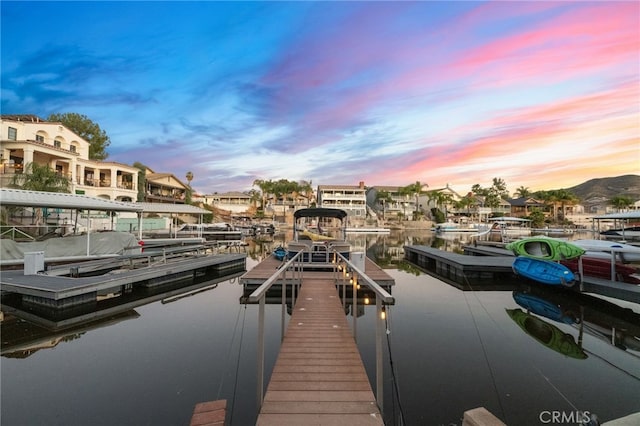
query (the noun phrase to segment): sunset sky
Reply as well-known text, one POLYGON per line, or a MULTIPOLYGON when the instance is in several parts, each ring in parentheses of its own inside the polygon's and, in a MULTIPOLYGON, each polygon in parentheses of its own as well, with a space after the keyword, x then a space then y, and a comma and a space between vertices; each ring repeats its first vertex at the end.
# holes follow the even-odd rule
POLYGON ((419 180, 435 189, 449 184, 463 194, 475 184, 488 187, 495 176, 504 179, 511 194, 521 185, 534 190, 567 188, 594 178, 640 173, 640 2, 515 1, 475 2, 44 2, 1 2, 1 114, 35 114, 45 119, 51 113, 77 112, 99 124, 111 138, 108 160, 131 164, 138 161, 159 172, 169 172, 186 182, 185 172, 193 171, 192 187, 203 193, 249 190, 256 179, 310 180, 314 184, 406 185, 419 180))

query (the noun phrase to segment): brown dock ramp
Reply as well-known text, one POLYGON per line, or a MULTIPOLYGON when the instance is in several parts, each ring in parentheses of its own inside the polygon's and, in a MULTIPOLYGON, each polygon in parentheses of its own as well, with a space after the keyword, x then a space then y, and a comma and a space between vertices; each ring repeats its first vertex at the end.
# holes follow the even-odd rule
POLYGON ((300 292, 279 352, 257 421, 257 426, 316 425, 380 425, 384 424, 364 367, 333 280, 311 278, 303 280, 300 292))

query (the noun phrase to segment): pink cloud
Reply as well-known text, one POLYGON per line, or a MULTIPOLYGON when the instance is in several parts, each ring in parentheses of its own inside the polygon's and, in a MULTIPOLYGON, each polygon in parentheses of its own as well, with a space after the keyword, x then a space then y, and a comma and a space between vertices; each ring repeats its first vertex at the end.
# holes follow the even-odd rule
POLYGON ((557 187, 559 182, 565 182, 571 179, 588 178, 638 172, 640 163, 640 132, 639 111, 640 87, 635 82, 620 85, 608 91, 581 96, 555 103, 512 111, 490 120, 470 124, 462 130, 457 129, 456 138, 444 133, 434 138, 443 141, 470 140, 464 143, 431 146, 419 152, 407 154, 401 162, 407 166, 391 177, 409 182, 412 176, 429 176, 425 181, 453 182, 471 178, 474 182, 488 181, 497 176, 509 176, 513 183, 520 185, 533 183, 537 185, 557 187), (451 175, 451 168, 468 171, 460 175, 451 175), (522 159, 521 153, 529 153, 528 166, 522 159), (545 153, 543 157, 536 157, 535 152, 545 153))
POLYGON ((638 59, 638 51, 640 47, 640 32, 637 21, 640 8, 638 3, 628 2, 593 6, 563 14, 533 29, 499 39, 481 46, 468 52, 451 66, 462 75, 471 75, 480 71, 487 72, 491 69, 499 73, 499 77, 505 76, 511 80, 534 75, 544 79, 553 78, 556 82, 577 74, 625 63, 638 59))

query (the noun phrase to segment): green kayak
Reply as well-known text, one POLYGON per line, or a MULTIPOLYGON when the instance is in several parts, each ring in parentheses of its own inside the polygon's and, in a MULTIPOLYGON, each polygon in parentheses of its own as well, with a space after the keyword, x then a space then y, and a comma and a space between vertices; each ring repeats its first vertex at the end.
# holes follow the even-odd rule
POLYGON ((544 260, 557 261, 576 258, 584 254, 585 250, 567 241, 544 237, 531 237, 512 242, 506 245, 507 249, 512 251, 517 256, 524 256, 544 260))

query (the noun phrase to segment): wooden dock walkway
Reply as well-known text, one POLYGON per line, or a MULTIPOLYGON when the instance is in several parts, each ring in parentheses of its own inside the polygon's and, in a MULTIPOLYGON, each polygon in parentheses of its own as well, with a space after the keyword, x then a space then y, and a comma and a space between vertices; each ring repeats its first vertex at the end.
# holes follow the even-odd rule
POLYGON ((280 349, 256 424, 260 426, 315 425, 380 425, 384 424, 359 353, 333 280, 329 278, 307 278, 309 272, 305 272, 300 292, 280 349))

